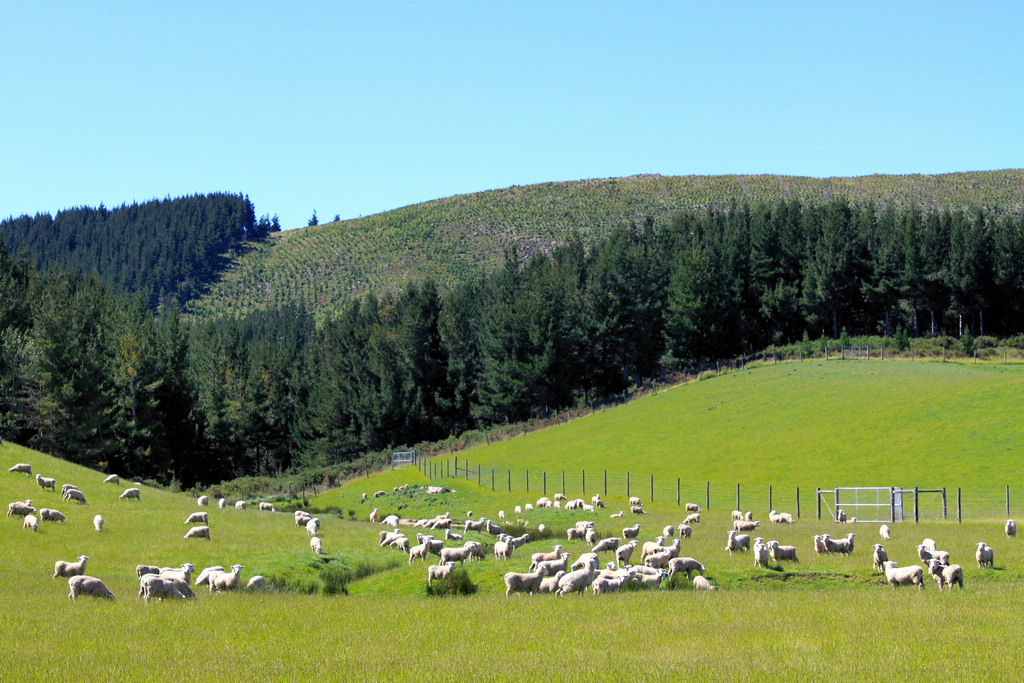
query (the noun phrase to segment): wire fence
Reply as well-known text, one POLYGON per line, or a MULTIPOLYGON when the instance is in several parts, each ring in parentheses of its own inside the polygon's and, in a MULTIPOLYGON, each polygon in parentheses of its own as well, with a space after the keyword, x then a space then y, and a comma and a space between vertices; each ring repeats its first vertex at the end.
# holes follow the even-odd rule
MULTIPOLYGON (((831 503, 823 504, 821 494, 832 494, 834 488, 731 484, 627 471, 617 472, 604 469, 548 470, 516 470, 482 465, 462 456, 448 458, 417 459, 416 466, 430 481, 465 480, 492 491, 528 494, 532 497, 553 496, 558 492, 570 498, 584 498, 587 503, 595 493, 606 499, 639 497, 642 501, 681 506, 694 502, 704 509, 755 511, 762 515, 773 509, 790 513, 796 517, 810 519, 831 518, 834 513, 831 503)), ((904 488, 904 520, 952 520, 1005 518, 1024 515, 1024 486, 1004 486, 928 489, 904 488)))

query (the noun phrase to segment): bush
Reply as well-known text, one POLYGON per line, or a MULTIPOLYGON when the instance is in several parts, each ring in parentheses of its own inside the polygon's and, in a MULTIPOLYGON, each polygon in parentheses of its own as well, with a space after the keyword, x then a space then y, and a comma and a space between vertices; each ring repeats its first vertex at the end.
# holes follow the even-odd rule
POLYGON ((896 350, 900 352, 903 352, 909 349, 910 345, 910 339, 906 329, 902 325, 898 325, 894 337, 894 342, 896 350))
POLYGON ((975 341, 973 336, 969 331, 965 331, 958 343, 959 349, 964 356, 973 356, 975 349, 975 341))
POLYGON ((477 586, 473 583, 465 569, 453 569, 445 579, 439 580, 435 580, 432 585, 427 587, 427 595, 436 596, 446 596, 471 595, 477 591, 477 586))

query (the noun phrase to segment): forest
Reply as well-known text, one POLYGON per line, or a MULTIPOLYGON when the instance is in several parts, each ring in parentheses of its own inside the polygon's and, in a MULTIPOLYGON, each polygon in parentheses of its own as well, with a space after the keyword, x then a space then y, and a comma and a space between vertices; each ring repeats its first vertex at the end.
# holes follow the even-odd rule
POLYGON ((440 439, 490 425, 515 422, 614 395, 669 370, 691 367, 780 344, 852 334, 923 336, 1014 336, 1024 331, 1024 217, 1007 213, 886 208, 841 199, 813 205, 794 200, 682 211, 665 220, 648 219, 618 227, 589 245, 576 233, 550 251, 523 258, 509 249, 500 267, 443 291, 432 280, 410 281, 398 292, 347 301, 332 316, 318 317, 301 306, 286 305, 239 315, 200 319, 183 316, 174 301, 152 309, 154 287, 133 293, 83 268, 37 267, 25 251, 13 257, 0 247, 0 435, 91 467, 188 486, 247 475, 322 468, 352 461, 368 451, 440 439))

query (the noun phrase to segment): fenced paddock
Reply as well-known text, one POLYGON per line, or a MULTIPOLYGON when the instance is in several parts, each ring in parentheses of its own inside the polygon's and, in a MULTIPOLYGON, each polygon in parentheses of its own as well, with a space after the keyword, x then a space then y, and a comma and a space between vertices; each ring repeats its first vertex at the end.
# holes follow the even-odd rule
POLYGON ((763 485, 702 481, 627 471, 610 471, 605 469, 541 470, 518 470, 491 467, 457 456, 453 458, 416 459, 416 465, 426 478, 434 483, 453 479, 469 481, 492 492, 521 493, 533 498, 561 493, 571 498, 580 497, 588 501, 597 492, 612 506, 610 499, 639 496, 643 501, 680 506, 695 502, 705 509, 738 509, 764 516, 773 509, 806 519, 835 519, 836 509, 840 507, 859 522, 985 519, 1024 516, 1024 485, 962 488, 878 487, 812 487, 763 485))

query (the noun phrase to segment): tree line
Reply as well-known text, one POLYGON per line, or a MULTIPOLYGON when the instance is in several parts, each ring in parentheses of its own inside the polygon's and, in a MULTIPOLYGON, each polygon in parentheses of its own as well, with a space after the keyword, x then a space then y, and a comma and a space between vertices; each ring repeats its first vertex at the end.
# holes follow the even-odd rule
POLYGON ((390 293, 346 302, 337 314, 322 320, 296 305, 207 320, 185 319, 173 303, 153 313, 144 294, 128 294, 98 276, 59 268, 37 271, 26 255, 12 258, 0 247, 0 435, 99 469, 191 485, 246 475, 335 466, 367 452, 440 439, 472 429, 518 421, 616 394, 671 367, 688 366, 804 339, 856 334, 1021 334, 1024 325, 1024 218, 983 212, 929 212, 884 208, 838 200, 816 206, 787 201, 682 212, 660 225, 651 220, 619 228, 591 246, 575 234, 552 251, 523 258, 510 249, 500 267, 443 292, 429 278, 390 293))

